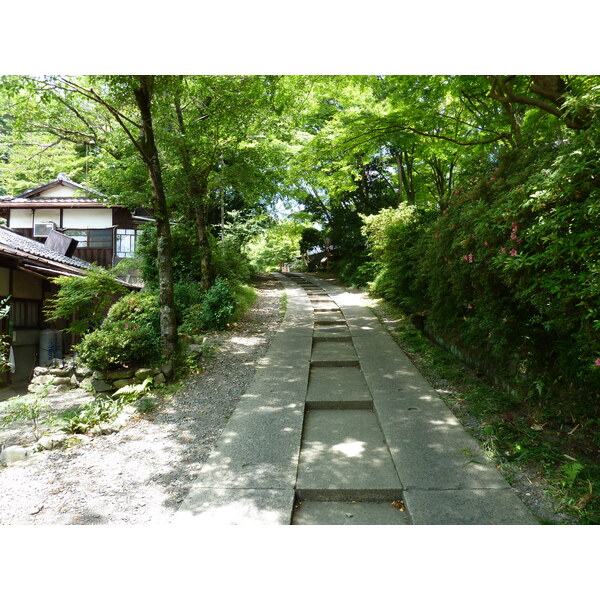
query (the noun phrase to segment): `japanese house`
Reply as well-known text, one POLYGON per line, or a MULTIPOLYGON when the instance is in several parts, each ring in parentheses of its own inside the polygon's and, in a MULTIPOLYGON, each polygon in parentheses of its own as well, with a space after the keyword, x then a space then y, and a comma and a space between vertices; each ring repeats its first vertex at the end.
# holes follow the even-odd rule
POLYGON ((122 206, 114 206, 107 203, 104 195, 70 180, 65 173, 59 173, 55 180, 26 191, 19 195, 0 199, 0 218, 6 219, 7 227, 13 231, 44 244, 50 231, 58 231, 78 241, 74 257, 106 267, 113 266, 122 260, 133 256, 140 225, 152 219, 150 214, 142 209, 130 210, 122 206))
MULTIPOLYGON (((55 232, 49 235, 50 244, 43 244, 0 225, 0 300, 7 300, 11 308, 8 316, 0 320, 0 335, 12 346, 13 372, 5 371, 0 378, 0 384, 17 384, 29 381, 34 368, 39 364, 42 353, 41 344, 41 332, 52 330, 56 332, 56 344, 64 351, 68 350, 71 336, 64 336, 60 331, 67 323, 49 322, 43 313, 47 300, 56 293, 57 287, 50 279, 61 275, 82 276, 91 267, 90 263, 74 255, 76 243, 70 238, 55 232)), ((141 289, 139 285, 122 281, 123 286, 130 289, 141 289)))

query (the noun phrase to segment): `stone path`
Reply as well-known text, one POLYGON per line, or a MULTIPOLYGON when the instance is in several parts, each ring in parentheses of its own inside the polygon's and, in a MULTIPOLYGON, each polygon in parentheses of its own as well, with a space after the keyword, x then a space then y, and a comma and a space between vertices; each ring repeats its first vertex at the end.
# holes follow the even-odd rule
POLYGON ((216 446, 173 520, 183 525, 248 524, 387 524, 533 524, 537 522, 504 479, 428 384, 365 305, 360 295, 339 287, 330 278, 291 274, 279 277, 287 292, 287 313, 265 357, 261 360, 252 384, 245 393, 216 446))

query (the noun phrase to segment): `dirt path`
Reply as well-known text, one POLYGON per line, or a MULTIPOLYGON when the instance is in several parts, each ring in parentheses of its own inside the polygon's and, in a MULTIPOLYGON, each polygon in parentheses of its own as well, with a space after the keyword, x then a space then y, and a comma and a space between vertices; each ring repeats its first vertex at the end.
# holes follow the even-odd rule
POLYGON ((165 399, 153 412, 138 416, 118 433, 93 437, 89 442, 65 449, 41 452, 37 462, 23 466, 0 467, 0 524, 27 524, 50 525, 80 524, 165 524, 169 521, 216 442, 242 394, 253 377, 256 361, 265 354, 279 320, 283 290, 272 277, 263 277, 255 284, 259 294, 255 304, 242 321, 225 333, 209 336, 209 343, 216 348, 215 356, 208 360, 202 373, 191 377, 173 397, 165 399))

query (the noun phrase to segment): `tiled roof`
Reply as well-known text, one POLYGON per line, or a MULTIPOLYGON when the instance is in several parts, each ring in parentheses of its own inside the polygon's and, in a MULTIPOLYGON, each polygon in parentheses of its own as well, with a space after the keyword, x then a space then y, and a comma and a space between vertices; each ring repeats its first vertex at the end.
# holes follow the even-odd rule
POLYGON ((25 191, 17 196, 19 198, 24 198, 34 196, 39 193, 58 184, 64 185, 73 189, 77 189, 87 191, 95 195, 104 196, 95 190, 88 188, 69 179, 65 173, 59 173, 55 180, 25 191))
POLYGON ((41 258, 83 269, 89 268, 92 265, 86 261, 76 257, 68 257, 61 254, 48 248, 43 244, 31 239, 16 233, 5 227, 0 226, 0 244, 19 251, 28 253, 34 257, 41 258))

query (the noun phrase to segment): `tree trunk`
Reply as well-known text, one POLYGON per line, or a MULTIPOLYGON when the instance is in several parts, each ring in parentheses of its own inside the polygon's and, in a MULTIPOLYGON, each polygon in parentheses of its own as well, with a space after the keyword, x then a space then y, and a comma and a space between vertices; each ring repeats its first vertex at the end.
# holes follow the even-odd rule
POLYGON ((163 347, 166 355, 165 374, 167 378, 172 377, 174 370, 174 363, 177 346, 177 327, 174 306, 172 253, 171 234, 169 216, 163 184, 161 167, 154 135, 151 109, 153 78, 149 76, 139 76, 140 86, 134 91, 138 107, 142 118, 141 145, 143 152, 143 158, 149 173, 152 189, 152 202, 157 231, 157 245, 158 251, 157 264, 159 276, 159 298, 161 335, 163 347))
POLYGON ((214 283, 215 276, 213 262, 212 252, 207 230, 203 204, 207 192, 206 177, 200 176, 194 168, 188 147, 186 143, 186 129, 178 93, 175 96, 175 107, 179 129, 183 139, 180 150, 181 158, 187 180, 187 193, 191 216, 195 222, 198 244, 200 249, 201 261, 200 286, 203 291, 208 290, 214 283))
POLYGON ((215 276, 212 258, 212 253, 206 225, 206 221, 203 208, 197 205, 193 209, 194 218, 200 247, 201 265, 201 275, 200 286, 203 291, 208 290, 214 283, 215 276))

